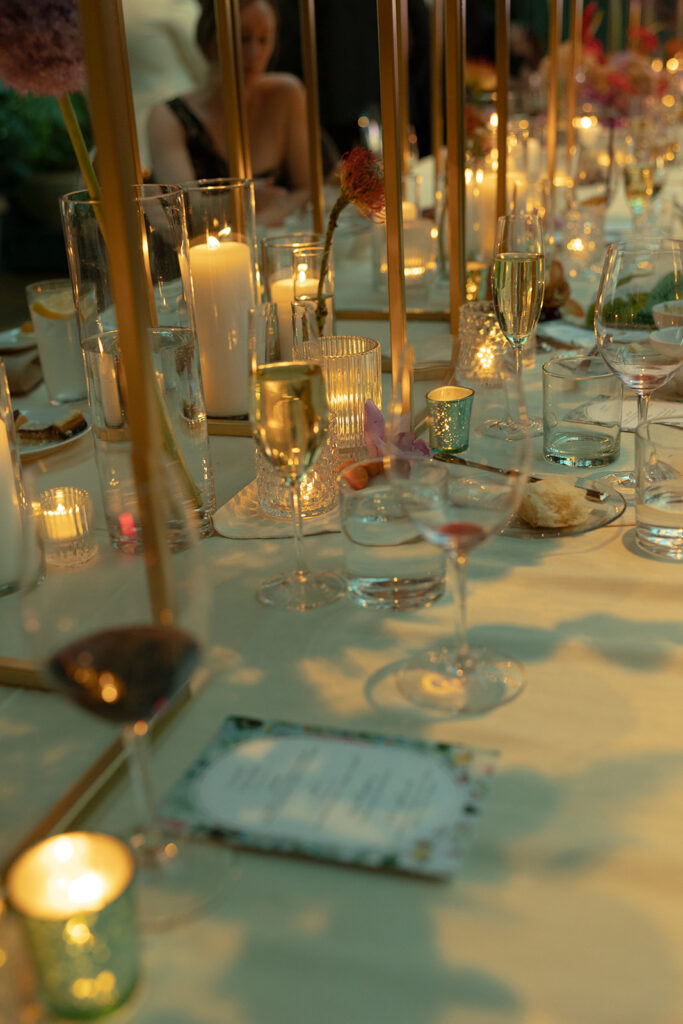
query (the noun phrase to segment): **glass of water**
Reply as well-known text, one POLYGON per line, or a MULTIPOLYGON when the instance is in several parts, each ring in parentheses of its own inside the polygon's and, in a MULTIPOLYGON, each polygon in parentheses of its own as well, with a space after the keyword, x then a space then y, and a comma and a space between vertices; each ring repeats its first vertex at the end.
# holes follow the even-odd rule
POLYGON ((650 554, 671 560, 683 561, 683 422, 657 422, 642 424, 636 429, 636 542, 641 549, 650 554))

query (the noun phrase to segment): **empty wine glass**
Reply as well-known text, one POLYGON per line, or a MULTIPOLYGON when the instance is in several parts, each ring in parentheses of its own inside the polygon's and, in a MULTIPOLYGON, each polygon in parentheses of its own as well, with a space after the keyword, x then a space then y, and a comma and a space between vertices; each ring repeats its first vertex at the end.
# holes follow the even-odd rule
MULTIPOLYGON (((608 366, 637 397, 637 416, 639 426, 647 421, 649 398, 655 390, 670 380, 683 363, 683 328, 666 314, 667 305, 683 298, 683 241, 647 237, 637 240, 612 243, 607 249, 596 304, 594 327, 599 351, 608 366)), ((601 479, 617 487, 626 497, 632 498, 635 479, 632 472, 601 479)))
POLYGON ((282 475, 289 489, 296 560, 294 571, 268 580, 259 587, 258 596, 263 603, 289 610, 303 611, 326 605, 340 598, 347 589, 341 577, 331 572, 311 572, 304 560, 300 486, 302 478, 315 462, 323 448, 329 428, 329 415, 323 372, 319 363, 303 361, 279 361, 278 338, 275 314, 266 307, 251 310, 249 339, 250 393, 250 421, 255 442, 262 453, 282 475))
MULTIPOLYGON (((462 456, 445 453, 431 458, 414 452, 389 451, 384 459, 396 500, 422 537, 445 552, 450 573, 455 607, 454 635, 450 643, 407 659, 392 671, 398 689, 411 704, 448 714, 469 715, 484 713, 517 696, 526 682, 523 668, 517 661, 488 647, 469 644, 467 629, 467 570, 470 553, 501 529, 519 506, 528 474, 531 437, 523 429, 515 439, 485 439, 479 431, 470 434, 470 446, 462 456)), ((526 414, 518 376, 510 387, 509 404, 517 422, 523 426, 526 414)), ((486 417, 487 391, 475 392, 472 414, 475 422, 486 417)), ((400 403, 395 396, 393 423, 400 414, 400 403)))
MULTIPOLYGON (((141 925, 153 931, 190 919, 216 895, 225 880, 232 854, 217 844, 181 836, 164 828, 156 817, 147 760, 148 723, 186 693, 198 674, 206 637, 210 588, 197 552, 199 521, 173 463, 164 461, 155 489, 161 525, 159 546, 146 544, 144 556, 115 549, 84 514, 86 491, 78 492, 78 507, 66 493, 56 510, 60 522, 48 519, 46 500, 59 480, 59 471, 39 461, 25 467, 24 480, 27 493, 23 561, 28 569, 37 562, 36 551, 44 550, 45 579, 35 587, 28 571, 22 597, 25 630, 47 683, 88 711, 123 728, 122 736, 136 804, 138 830, 129 840, 137 858, 136 887, 141 925), (79 558, 80 541, 96 542, 100 540, 96 558, 79 558)), ((140 530, 139 519, 129 512, 128 529, 140 530)), ((138 499, 146 490, 138 488, 138 499)))
MULTIPOLYGON (((541 220, 535 214, 504 215, 498 219, 492 276, 492 286, 495 311, 502 332, 513 348, 515 357, 515 376, 520 387, 522 366, 522 353, 537 324, 543 300, 545 276, 545 262, 543 252, 543 234, 541 220)), ((486 425, 483 429, 487 435, 497 435, 509 440, 515 440, 522 430, 534 436, 542 433, 542 422, 537 419, 516 420, 509 404, 505 417, 486 425)))

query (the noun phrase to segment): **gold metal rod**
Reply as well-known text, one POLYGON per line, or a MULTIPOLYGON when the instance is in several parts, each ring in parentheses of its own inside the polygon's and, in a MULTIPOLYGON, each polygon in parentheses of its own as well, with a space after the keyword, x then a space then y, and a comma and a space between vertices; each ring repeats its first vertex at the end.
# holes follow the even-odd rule
POLYGON ((215 9, 218 49, 221 73, 226 149, 231 177, 242 178, 251 178, 251 164, 248 140, 248 133, 243 95, 244 89, 241 61, 241 52, 239 22, 239 8, 235 0, 215 0, 215 9))
MULTIPOLYGON (((389 309, 349 309, 335 310, 335 319, 340 320, 389 320, 389 309)), ((406 316, 407 320, 430 322, 449 322, 450 314, 448 310, 426 310, 415 308, 406 310, 406 316)))
POLYGON ((401 146, 398 104, 398 73, 397 0, 377 0, 379 48, 381 111, 382 123, 386 213, 387 276, 389 300, 389 318, 393 381, 396 385, 401 355, 406 344, 407 336, 402 215, 401 162, 401 146))
POLYGON ((316 39, 315 0, 300 0, 300 14, 304 79, 306 91, 309 156, 311 196, 314 232, 321 234, 324 230, 324 210, 321 132, 320 123, 318 73, 316 39))
POLYGON ((397 11, 398 15, 397 28, 398 72, 398 96, 399 130, 401 157, 401 173, 405 174, 409 165, 410 154, 409 133, 410 112, 409 93, 409 35, 408 0, 397 0, 397 11))
POLYGON ((572 156, 575 150, 576 140, 576 132, 574 121, 577 115, 577 75, 582 59, 582 34, 583 12, 583 0, 573 0, 570 15, 570 38, 571 42, 570 55, 570 65, 567 92, 567 148, 568 158, 572 156))
POLYGON ((507 150, 508 104, 510 50, 509 46, 510 24, 510 0, 496 0, 496 33, 495 37, 496 51, 496 103, 498 120, 497 129, 497 146, 498 158, 496 204, 497 217, 507 214, 507 150))
POLYGON ((629 7, 629 18, 628 29, 629 37, 628 41, 629 49, 633 44, 631 37, 631 33, 636 33, 641 29, 642 15, 642 4, 641 0, 630 0, 629 7))
POLYGON ((122 60, 113 42, 124 39, 118 6, 105 0, 80 0, 79 4, 92 119, 101 179, 102 203, 113 293, 117 312, 121 358, 128 389, 127 413, 131 440, 131 455, 138 502, 151 607, 156 621, 168 622, 172 616, 173 598, 166 541, 166 519, 159 500, 164 488, 159 419, 154 390, 156 386, 149 337, 150 320, 146 272, 141 251, 138 216, 131 199, 136 177, 135 155, 131 142, 133 132, 128 106, 119 102, 127 84, 122 79, 122 60))
POLYGON ((443 0, 432 0, 431 21, 431 48, 430 61, 431 79, 432 151, 435 162, 435 173, 437 178, 445 172, 443 149, 444 141, 443 77, 444 49, 444 23, 443 0))
POLYGON ((452 360, 455 367, 458 350, 459 310, 466 300, 465 203, 465 84, 464 71, 465 49, 465 0, 446 0, 445 55, 446 79, 446 116, 449 252, 450 314, 450 325, 453 342, 452 360))
POLYGON ((559 62, 559 47, 562 23, 562 0, 549 0, 549 71, 548 100, 546 130, 547 174, 551 195, 551 209, 553 201, 556 166, 558 123, 558 84, 559 62))

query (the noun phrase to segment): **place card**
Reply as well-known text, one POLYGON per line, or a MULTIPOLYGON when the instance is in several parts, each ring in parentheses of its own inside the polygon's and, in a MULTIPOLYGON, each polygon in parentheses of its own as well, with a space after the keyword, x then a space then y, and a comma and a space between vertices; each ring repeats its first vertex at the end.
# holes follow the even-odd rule
POLYGON ((161 814, 170 827, 197 835, 220 837, 241 848, 333 861, 359 867, 404 872, 435 878, 446 878, 457 869, 472 834, 497 758, 497 752, 393 736, 345 731, 228 716, 217 735, 166 798, 161 814))

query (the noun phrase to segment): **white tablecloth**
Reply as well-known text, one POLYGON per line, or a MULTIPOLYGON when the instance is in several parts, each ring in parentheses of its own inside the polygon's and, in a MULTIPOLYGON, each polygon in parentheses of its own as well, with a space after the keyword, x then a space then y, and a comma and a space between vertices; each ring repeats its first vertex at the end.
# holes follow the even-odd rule
MULTIPOLYGON (((683 786, 683 567, 650 559, 633 547, 631 518, 601 530, 560 540, 493 538, 472 556, 470 603, 471 639, 496 644, 525 664, 529 684, 519 699, 491 714, 468 721, 438 719, 404 705, 377 677, 384 667, 448 634, 455 611, 450 596, 429 609, 393 614, 364 610, 347 601, 300 616, 262 608, 253 595, 260 578, 291 562, 291 540, 203 540, 200 553, 214 573, 213 640, 223 651, 225 666, 171 723, 155 743, 154 774, 159 792, 171 786, 229 713, 470 743, 501 750, 500 766, 460 876, 439 884, 242 853, 239 872, 206 917, 175 931, 149 937, 143 944, 143 979, 132 999, 110 1019, 120 1024, 445 1024, 676 1024, 683 1020, 683 828, 680 815, 683 786)), ((0 848, 5 859, 113 736, 115 731, 51 695, 1 690, 0 848)), ((220 504, 252 477, 251 442, 245 439, 211 438, 220 504)), ((128 793, 118 784, 76 821, 81 826, 125 831, 131 820, 128 793)), ((19 955, 11 945, 0 975, 0 1019, 20 1020, 19 955)), ((0 599, 2 654, 24 654, 16 597, 0 599)), ((306 538, 307 552, 315 565, 340 566, 339 535, 306 538)), ((91 487, 96 485, 88 438, 50 458, 78 467, 91 487)), ((626 437, 621 464, 629 465, 631 439, 626 437)))

